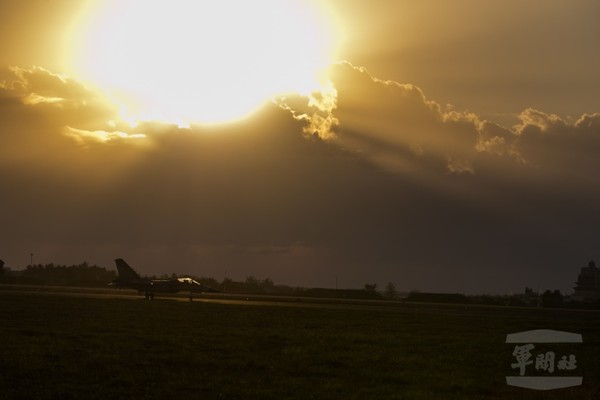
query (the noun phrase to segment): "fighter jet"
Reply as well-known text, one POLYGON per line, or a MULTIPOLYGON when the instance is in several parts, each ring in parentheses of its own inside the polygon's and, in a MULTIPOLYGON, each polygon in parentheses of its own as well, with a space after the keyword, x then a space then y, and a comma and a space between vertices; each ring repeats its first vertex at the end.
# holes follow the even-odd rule
POLYGON ((108 285, 120 288, 129 288, 137 290, 141 293, 145 293, 145 298, 149 300, 154 299, 155 293, 176 293, 182 291, 190 291, 190 301, 194 293, 211 292, 219 292, 216 289, 203 285, 189 277, 183 277, 181 278, 153 280, 140 277, 123 259, 119 258, 114 260, 118 271, 118 278, 108 285))

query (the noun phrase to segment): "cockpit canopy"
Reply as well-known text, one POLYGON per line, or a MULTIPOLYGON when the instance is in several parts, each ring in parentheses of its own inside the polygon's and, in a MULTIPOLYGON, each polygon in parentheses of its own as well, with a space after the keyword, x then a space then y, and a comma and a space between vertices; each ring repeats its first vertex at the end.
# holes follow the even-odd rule
POLYGON ((185 278, 177 278, 177 280, 181 283, 193 285, 200 285, 200 283, 191 278, 187 277, 183 277, 185 278))

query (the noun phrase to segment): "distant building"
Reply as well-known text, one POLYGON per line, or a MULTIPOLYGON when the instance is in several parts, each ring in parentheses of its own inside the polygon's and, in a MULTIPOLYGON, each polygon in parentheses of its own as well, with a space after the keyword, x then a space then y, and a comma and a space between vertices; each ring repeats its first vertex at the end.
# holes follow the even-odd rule
POLYGON ((574 294, 572 298, 579 301, 596 301, 600 300, 600 268, 596 267, 595 261, 590 261, 587 267, 582 268, 577 280, 574 294))

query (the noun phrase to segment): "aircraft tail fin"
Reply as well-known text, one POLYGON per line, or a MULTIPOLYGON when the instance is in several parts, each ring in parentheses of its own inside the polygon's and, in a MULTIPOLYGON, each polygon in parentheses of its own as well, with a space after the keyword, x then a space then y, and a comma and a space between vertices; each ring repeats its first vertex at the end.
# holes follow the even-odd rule
POLYGON ((118 271, 119 280, 141 280, 141 278, 123 259, 119 258, 114 260, 118 271))

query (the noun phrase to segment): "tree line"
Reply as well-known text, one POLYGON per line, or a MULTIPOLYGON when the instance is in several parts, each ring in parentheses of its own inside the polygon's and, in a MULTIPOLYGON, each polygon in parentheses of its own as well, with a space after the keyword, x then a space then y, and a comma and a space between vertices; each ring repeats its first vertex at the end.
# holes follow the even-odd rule
POLYGON ((39 285, 70 286, 81 286, 98 287, 105 286, 117 277, 115 272, 96 265, 90 265, 86 262, 75 265, 56 265, 52 263, 44 265, 40 264, 29 265, 23 271, 10 271, 4 268, 4 264, 0 259, 0 282, 7 283, 13 283, 39 285))
MULTIPOLYGON (((530 288, 526 288, 524 293, 515 295, 471 295, 444 293, 424 293, 413 291, 407 294, 399 292, 393 283, 389 282, 381 291, 376 284, 365 284, 362 289, 343 289, 307 288, 278 284, 268 278, 262 279, 250 276, 239 282, 227 277, 220 281, 210 277, 191 277, 200 283, 226 293, 277 295, 374 300, 392 300, 406 302, 426 302, 464 304, 556 308, 564 307, 571 308, 600 308, 600 301, 595 303, 583 303, 570 301, 557 290, 547 290, 539 295, 530 288)), ((76 265, 37 264, 27 266, 23 271, 12 271, 4 266, 4 262, 0 259, 0 283, 64 286, 105 287, 118 277, 116 271, 84 262, 76 265)), ((145 276, 149 279, 170 279, 179 277, 175 274, 158 276, 145 276)))

